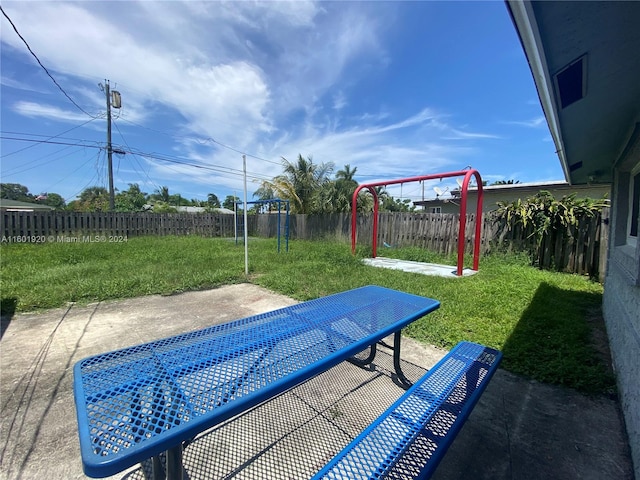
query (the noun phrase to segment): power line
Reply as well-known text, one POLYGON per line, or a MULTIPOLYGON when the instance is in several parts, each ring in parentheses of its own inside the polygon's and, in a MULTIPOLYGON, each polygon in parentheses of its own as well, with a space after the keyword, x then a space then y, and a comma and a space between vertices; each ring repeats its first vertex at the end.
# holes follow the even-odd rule
MULTIPOLYGON (((88 188, 90 184, 91 184, 98 173, 97 171, 96 171, 89 181, 76 193, 71 196, 64 198, 66 204, 67 200, 76 197, 87 188, 88 188)), ((97 157, 96 160, 99 161, 99 157, 101 152, 100 151, 97 153, 97 157)))
MULTIPOLYGON (((4 130, 0 130, 0 135, 17 135, 25 137, 38 137, 31 139, 35 142, 41 141, 43 138, 47 140, 55 138, 62 140, 84 141, 85 140, 73 137, 69 137, 61 136, 64 132, 53 136, 49 134, 41 134, 26 132, 20 132, 4 130)), ((13 155, 14 152, 6 154, 2 157, 13 155)))
MULTIPOLYGON (((171 157, 165 156, 159 156, 156 154, 151 154, 140 152, 135 153, 142 157, 166 162, 195 168, 230 175, 239 176, 239 177, 243 176, 242 170, 235 169, 228 167, 215 167, 199 164, 181 161, 171 157)), ((249 177, 256 180, 267 180, 265 178, 253 173, 247 172, 249 177)), ((126 152, 130 154, 134 152, 126 152)))
POLYGON ((100 154, 96 157, 95 168, 96 173, 97 177, 97 181, 98 185, 102 186, 106 186, 105 178, 104 173, 106 169, 106 149, 104 150, 105 154, 100 156, 100 154), (103 164, 101 167, 101 160, 103 164))
POLYGON ((282 164, 279 162, 268 160, 252 154, 241 151, 233 147, 229 146, 217 141, 210 137, 209 137, 204 140, 209 141, 235 152, 241 154, 245 155, 248 157, 254 158, 265 162, 281 166, 282 164))
MULTIPOLYGON (((216 165, 210 166, 184 161, 182 161, 177 157, 155 153, 148 153, 130 148, 114 148, 128 154, 138 155, 145 158, 149 158, 164 161, 190 166, 197 168, 220 172, 234 171, 239 172, 235 175, 242 175, 242 170, 216 165)), ((0 139, 38 143, 42 144, 65 145, 75 146, 89 148, 104 149, 100 142, 92 141, 95 145, 84 143, 75 143, 23 138, 0 135, 0 139)), ((256 173, 253 178, 261 179, 256 173)), ((90 142, 85 140, 80 140, 80 142, 90 142)))
POLYGON ((90 117, 97 118, 87 112, 74 101, 60 85, 51 74, 48 70, 42 63, 38 57, 33 51, 26 40, 20 33, 15 25, 11 19, 0 5, 0 10, 5 17, 9 22, 18 36, 23 42, 33 57, 35 58, 37 62, 51 79, 61 92, 66 96, 68 100, 82 112, 90 117))
MULTIPOLYGON (((73 174, 80 170, 81 169, 86 165, 94 159, 91 156, 87 161, 80 165, 77 169, 73 170, 70 174, 62 178, 58 181, 48 187, 47 191, 51 192, 52 188, 68 178, 73 174)), ((98 156, 99 154, 101 152, 98 152, 98 156)))
MULTIPOLYGON (((75 147, 71 146, 66 146, 61 149, 50 153, 42 157, 34 159, 19 166, 11 169, 5 170, 4 169, 2 173, 4 177, 7 177, 19 174, 33 169, 40 168, 47 164, 60 159, 65 158, 75 153, 75 151, 66 154, 60 157, 50 160, 46 157, 50 157, 56 154, 60 154, 64 151, 75 147)), ((81 146, 76 148, 82 148, 81 146)))
POLYGON ((42 140, 31 139, 25 138, 11 137, 3 135, 0 135, 0 139, 7 140, 30 142, 40 144, 62 145, 81 146, 79 147, 94 148, 103 149, 104 147, 100 145, 99 146, 100 142, 95 141, 83 140, 78 140, 78 142, 91 142, 98 145, 92 145, 84 143, 56 142, 58 141, 42 140))
MULTIPOLYGON (((194 163, 178 157, 165 154, 143 152, 132 148, 127 145, 127 149, 119 148, 118 149, 125 153, 130 154, 137 155, 144 158, 157 160, 189 166, 200 169, 203 169, 220 173, 228 173, 232 175, 239 176, 243 174, 242 170, 229 167, 222 165, 214 164, 204 165, 200 163, 194 163)), ((249 172, 252 179, 261 180, 266 180, 268 179, 254 172, 249 172)))
MULTIPOLYGON (((148 171, 145 171, 138 159, 137 155, 133 154, 132 154, 134 159, 143 172, 149 182, 159 188, 161 187, 149 177, 148 171)), ((129 150, 132 150, 128 143, 124 137, 118 125, 114 120, 113 124, 116 128, 120 136, 125 144, 129 150)), ((133 163, 131 165, 133 169, 137 171, 137 170, 133 164, 133 163)))
MULTIPOLYGON (((137 155, 144 158, 152 159, 191 167, 236 176, 242 176, 244 171, 220 165, 204 165, 181 160, 177 157, 155 153, 148 153, 130 148, 115 148, 127 154, 137 155)), ((75 143, 33 139, 26 138, 12 137, 0 135, 0 139, 39 143, 41 144, 66 145, 102 150, 106 149, 98 141, 91 141, 97 145, 82 143, 75 143)), ((269 179, 253 172, 247 172, 251 179, 260 181, 269 179)), ((80 142, 90 142, 86 140, 80 140, 80 142)))
MULTIPOLYGON (((82 127, 95 120, 101 117, 103 115, 99 115, 99 116, 91 118, 91 119, 56 135, 50 136, 34 134, 8 131, 3 131, 3 133, 9 134, 37 136, 48 137, 47 140, 50 140, 54 138, 65 138, 61 136, 78 128, 82 127)), ((37 146, 34 144, 3 155, 3 157, 7 157, 23 151, 37 146)))
POLYGON ((208 142, 213 143, 237 153, 269 163, 281 166, 281 162, 278 162, 266 159, 253 154, 248 153, 231 146, 225 144, 216 140, 211 137, 204 138, 200 138, 192 136, 175 135, 170 133, 144 126, 121 117, 121 120, 144 129, 175 138, 180 138, 194 140, 201 145, 208 142))

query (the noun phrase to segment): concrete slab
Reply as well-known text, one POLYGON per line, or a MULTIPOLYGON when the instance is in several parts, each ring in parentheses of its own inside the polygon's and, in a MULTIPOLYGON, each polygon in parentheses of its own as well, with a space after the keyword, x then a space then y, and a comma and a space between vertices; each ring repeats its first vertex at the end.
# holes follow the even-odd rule
MULTIPOLYGON (((244 284, 166 297, 154 296, 53 310, 38 314, 22 314, 3 321, 0 348, 1 375, 0 390, 0 479, 84 479, 80 459, 72 387, 72 366, 83 357, 294 304, 293 300, 252 285, 244 284)), ((610 398, 582 396, 571 390, 532 382, 499 370, 434 476, 437 480, 466 479, 633 479, 625 434, 616 402, 610 398)), ((270 402, 200 435, 185 451, 186 479, 243 478, 307 478, 404 392, 394 382, 391 353, 382 347, 373 368, 360 368, 346 362, 270 402)), ((417 379, 446 352, 404 338, 403 343, 403 369, 409 378, 417 379)), ((150 479, 149 465, 138 465, 110 479, 150 479)))
MULTIPOLYGON (((382 257, 366 258, 362 260, 366 265, 383 268, 427 275, 454 278, 460 278, 457 274, 457 267, 455 266, 427 263, 382 257)), ((475 270, 464 268, 462 272, 462 276, 470 276, 478 273, 475 270)))

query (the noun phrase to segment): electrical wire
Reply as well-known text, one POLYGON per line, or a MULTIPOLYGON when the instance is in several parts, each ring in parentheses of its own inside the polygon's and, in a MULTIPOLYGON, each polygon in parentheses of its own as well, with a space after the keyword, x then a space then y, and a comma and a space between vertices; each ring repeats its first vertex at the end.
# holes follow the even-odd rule
POLYGON ((53 155, 61 153, 66 150, 74 147, 72 146, 67 146, 57 151, 44 156, 45 157, 40 157, 12 169, 6 170, 2 172, 3 177, 8 177, 22 173, 33 169, 42 167, 46 164, 59 159, 68 157, 74 153, 74 152, 69 153, 55 159, 49 160, 46 158, 53 155), (24 167, 27 165, 33 165, 29 167, 21 169, 16 171, 16 168, 24 167), (35 165, 31 164, 38 163, 35 165))
MULTIPOLYGON (((176 157, 155 153, 147 153, 132 149, 126 149, 119 145, 115 146, 125 153, 137 155, 144 158, 157 160, 189 166, 194 168, 203 169, 220 173, 225 173, 237 176, 242 176, 244 171, 220 165, 204 165, 181 160, 176 157)), ((84 143, 58 142, 47 140, 39 140, 24 138, 12 137, 0 135, 0 139, 59 145, 69 145, 87 148, 104 149, 100 142, 94 141, 95 145, 84 143)), ((254 172, 247 172, 247 177, 256 180, 270 180, 254 172)), ((88 142, 85 139, 80 142, 88 142)))
MULTIPOLYGON (((126 153, 137 155, 144 158, 178 164, 211 171, 230 174, 236 176, 243 176, 243 170, 216 164, 204 165, 200 163, 194 163, 190 161, 186 161, 180 157, 173 156, 165 154, 143 152, 135 149, 126 149, 121 146, 117 147, 126 153)), ((247 176, 257 180, 268 180, 268 178, 264 177, 257 173, 253 172, 247 172, 247 176)))
POLYGON ((211 137, 201 138, 190 136, 175 135, 170 133, 144 126, 121 117, 121 120, 144 129, 165 135, 174 138, 181 138, 195 141, 201 145, 208 143, 213 143, 237 153, 245 155, 248 157, 257 159, 269 163, 281 166, 282 163, 266 159, 250 153, 248 153, 234 147, 225 144, 216 140, 211 137))
MULTIPOLYGON (((159 160, 172 161, 197 168, 203 168, 212 170, 221 173, 227 173, 228 170, 231 175, 237 176, 243 174, 241 170, 214 164, 205 166, 199 164, 184 162, 175 159, 179 157, 172 157, 165 155, 160 156, 158 155, 138 153, 136 154, 126 141, 116 122, 113 123, 124 142, 128 150, 126 153, 130 153, 134 155, 134 158, 137 155, 147 158, 155 158, 159 160), (233 171, 237 171, 239 173, 233 173, 233 171)), ((268 180, 268 179, 252 172, 247 172, 250 177, 255 180, 268 180)), ((136 124, 133 122, 128 122, 145 129, 155 131, 170 136, 170 134, 136 124)), ((147 173, 147 177, 152 183, 156 183, 149 178, 147 173)), ((193 138, 191 137, 184 137, 176 136, 180 138, 193 138)), ((232 149, 238 153, 243 153, 234 149, 232 149)), ((220 144, 212 139, 210 139, 216 143, 220 144)), ((233 148, 225 146, 227 148, 233 148)))
MULTIPOLYGON (((97 119, 101 118, 105 116, 105 114, 102 114, 72 128, 53 136, 48 136, 47 141, 56 138, 62 139, 65 137, 60 137, 63 135, 78 128, 80 128, 97 119)), ((33 144, 9 153, 7 154, 3 154, 3 157, 8 157, 15 154, 36 146, 36 144, 33 144)), ((46 135, 40 135, 27 133, 23 133, 7 131, 3 131, 3 133, 21 135, 42 136, 46 135)))
MULTIPOLYGON (((142 157, 148 160, 153 160, 171 163, 209 171, 216 172, 218 176, 229 178, 243 177, 245 173, 241 170, 219 165, 210 166, 184 161, 176 157, 154 153, 147 153, 135 150, 129 146, 123 136, 123 140, 127 145, 127 149, 121 148, 124 153, 132 154, 137 161, 136 155, 142 157)), ((0 138, 5 139, 38 143, 52 144, 83 147, 86 148, 95 148, 99 150, 96 159, 96 164, 95 173, 88 183, 91 183, 97 176, 98 180, 98 184, 104 184, 106 181, 102 170, 106 169, 106 155, 100 156, 101 151, 107 151, 99 144, 102 142, 93 142, 98 145, 92 145, 85 143, 55 142, 48 139, 44 140, 1 136, 0 138)), ((256 181, 265 181, 270 179, 253 172, 246 172, 247 178, 256 181)), ((77 193, 69 198, 73 198, 82 192, 88 186, 86 186, 77 193)), ((170 170, 180 173, 185 173, 175 169, 170 168, 170 170)), ((151 183, 156 183, 151 180, 147 173, 147 177, 151 183)), ((118 127, 116 127, 121 135, 122 135, 118 127)), ((87 142, 84 139, 79 142, 87 142)), ((80 168, 88 163, 85 162, 80 168)))
POLYGON ((106 172, 108 168, 107 165, 107 155, 106 149, 103 155, 99 155, 96 160, 95 169, 97 173, 97 182, 99 186, 105 186, 107 182, 107 176, 106 172))
MULTIPOLYGON (((132 154, 134 159, 138 164, 143 171, 149 183, 155 186, 155 187, 160 188, 159 184, 158 184, 149 177, 148 170, 144 172, 144 169, 140 163, 136 154, 132 154)), ((129 150, 132 150, 128 143, 124 137, 117 123, 116 123, 112 117, 112 123, 116 128, 122 140, 129 150)), ((131 163, 132 168, 138 173, 134 165, 131 163)))
POLYGON ((60 142, 45 140, 40 140, 24 138, 13 137, 2 135, 0 135, 0 139, 7 140, 30 142, 40 144, 63 145, 79 146, 89 148, 95 148, 100 149, 105 148, 100 144, 103 142, 84 140, 80 140, 76 143, 64 142, 60 142), (92 145, 85 143, 77 143, 80 142, 91 142, 96 145, 92 145))
MULTIPOLYGON (((157 155, 139 152, 135 153, 144 158, 166 162, 190 167, 214 172, 221 174, 232 175, 236 177, 241 177, 244 175, 243 171, 226 167, 212 167, 200 164, 180 161, 169 157, 163 156, 161 157, 157 155)), ((254 180, 268 180, 268 179, 252 172, 247 172, 247 178, 254 180)), ((127 153, 133 153, 132 151, 127 153)))
MULTIPOLYGON (((96 172, 95 170, 94 174, 88 182, 78 191, 74 194, 64 199, 66 204, 70 199, 71 199, 75 198, 87 188, 90 186, 93 181, 94 177, 95 179, 98 174, 97 170, 96 172)), ((97 154, 96 160, 97 162, 99 161, 99 157, 102 151, 101 149, 97 154)), ((91 157, 89 161, 94 160, 91 157)), ((85 164, 88 163, 87 161, 85 164)))
POLYGON ((42 63, 38 57, 33 51, 28 43, 25 39, 20 33, 14 23, 1 6, 0 5, 0 10, 5 17, 9 22, 18 36, 23 42, 31 54, 36 60, 37 62, 51 79, 58 88, 72 104, 85 114, 95 119, 95 117, 87 112, 74 101, 60 85, 51 74, 48 70, 42 63))
MULTIPOLYGON (((83 168, 86 165, 93 160, 93 157, 89 157, 89 159, 82 164, 77 168, 71 172, 70 173, 69 175, 65 176, 58 181, 50 185, 47 191, 52 191, 52 188, 68 178, 73 174, 77 172, 83 168)), ((99 151, 98 154, 99 156, 99 151)))

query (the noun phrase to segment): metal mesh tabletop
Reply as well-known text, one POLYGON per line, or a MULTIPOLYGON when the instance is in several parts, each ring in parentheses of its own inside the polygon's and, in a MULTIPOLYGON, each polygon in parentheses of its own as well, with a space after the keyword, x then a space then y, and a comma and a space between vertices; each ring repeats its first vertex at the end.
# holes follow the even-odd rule
POLYGON ((132 465, 173 447, 206 429, 250 408, 328 369, 438 307, 438 301, 375 286, 368 286, 220 325, 84 359, 74 366, 74 389, 83 466, 87 475, 97 477, 112 475, 132 465))

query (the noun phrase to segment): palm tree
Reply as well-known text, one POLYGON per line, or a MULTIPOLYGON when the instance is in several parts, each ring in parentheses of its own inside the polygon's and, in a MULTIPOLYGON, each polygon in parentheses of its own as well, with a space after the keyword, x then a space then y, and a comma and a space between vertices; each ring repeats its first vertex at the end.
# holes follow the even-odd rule
POLYGON ((220 202, 216 194, 212 193, 209 193, 207 197, 207 204, 211 207, 216 208, 220 208, 220 202))
POLYGON ((157 189, 156 189, 153 196, 157 199, 162 201, 168 204, 170 200, 169 187, 165 186, 163 186, 157 189))
POLYGON ((260 200, 267 200, 275 198, 275 194, 272 187, 271 182, 267 181, 263 181, 258 189, 253 193, 253 197, 257 197, 260 200))
POLYGON ((343 169, 336 172, 336 179, 343 180, 349 182, 355 182, 354 177, 357 170, 357 166, 351 169, 350 164, 345 164, 343 169))
POLYGON ((349 164, 346 164, 343 169, 336 172, 335 186, 333 203, 334 211, 341 212, 349 212, 351 209, 352 197, 355 190, 358 186, 358 182, 353 179, 357 170, 357 166, 352 169, 349 164))
POLYGON ((333 163, 321 164, 315 164, 310 156, 306 160, 300 153, 296 162, 290 162, 282 156, 283 166, 283 173, 272 180, 263 182, 261 188, 267 191, 269 187, 277 197, 290 201, 292 213, 312 214, 316 209, 315 202, 320 191, 328 181, 328 176, 332 171, 334 167, 333 163))

